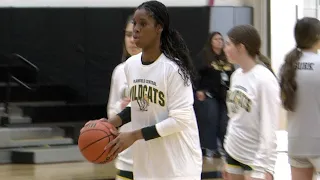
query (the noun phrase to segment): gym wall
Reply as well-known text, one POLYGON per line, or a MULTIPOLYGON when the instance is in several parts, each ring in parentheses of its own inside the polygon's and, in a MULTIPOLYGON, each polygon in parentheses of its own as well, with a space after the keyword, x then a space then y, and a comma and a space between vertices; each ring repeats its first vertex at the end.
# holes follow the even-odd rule
MULTIPOLYGON (((133 8, 121 7, 83 8, 69 7, 57 8, 34 7, 28 8, 20 7, 16 8, 4 7, 0 9, 0 22, 3 26, 0 29, 0 53, 6 54, 11 53, 17 53, 23 56, 40 68, 40 79, 45 83, 49 81, 66 84, 76 90, 83 98, 78 101, 101 103, 106 103, 108 98, 110 81, 112 72, 115 66, 120 63, 123 39, 124 35, 123 31, 125 22, 129 14, 133 13, 133 8)), ((197 54, 203 46, 208 34, 210 11, 209 7, 170 7, 169 10, 171 16, 172 26, 178 30, 182 35, 190 48, 192 55, 197 54)))

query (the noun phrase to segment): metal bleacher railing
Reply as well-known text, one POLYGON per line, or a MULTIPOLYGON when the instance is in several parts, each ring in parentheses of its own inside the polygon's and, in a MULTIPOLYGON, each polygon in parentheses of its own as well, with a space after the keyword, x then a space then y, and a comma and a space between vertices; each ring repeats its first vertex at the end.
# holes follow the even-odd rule
MULTIPOLYGON (((9 120, 10 114, 9 107, 11 99, 11 97, 12 83, 14 82, 30 91, 34 91, 36 87, 37 86, 33 87, 29 86, 27 82, 24 82, 18 78, 18 77, 13 74, 11 68, 11 64, 7 64, 7 72, 6 91, 6 97, 4 101, 4 113, 2 117, 1 118, 1 126, 4 126, 5 124, 9 124, 9 120)), ((24 63, 27 66, 35 71, 37 76, 39 69, 36 65, 35 65, 22 56, 16 53, 14 53, 10 55, 10 60, 14 59, 24 63)))

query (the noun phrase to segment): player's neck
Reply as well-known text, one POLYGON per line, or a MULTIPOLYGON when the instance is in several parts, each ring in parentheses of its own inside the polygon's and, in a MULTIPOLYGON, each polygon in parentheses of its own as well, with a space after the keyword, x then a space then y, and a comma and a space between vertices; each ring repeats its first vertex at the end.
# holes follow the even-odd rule
POLYGON ((242 61, 242 63, 239 63, 240 67, 242 68, 244 73, 248 72, 249 71, 257 64, 254 59, 250 58, 245 59, 247 60, 242 61))
POLYGON ((160 49, 161 48, 147 48, 149 49, 144 49, 142 52, 142 61, 145 62, 152 62, 158 59, 158 58, 162 53, 160 49))

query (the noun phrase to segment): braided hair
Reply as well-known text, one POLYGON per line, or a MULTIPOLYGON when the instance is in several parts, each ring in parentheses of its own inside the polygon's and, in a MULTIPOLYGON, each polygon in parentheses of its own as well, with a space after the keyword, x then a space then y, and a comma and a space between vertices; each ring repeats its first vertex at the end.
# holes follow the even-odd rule
POLYGON ((139 9, 143 9, 148 12, 151 17, 155 20, 157 24, 161 25, 163 29, 161 36, 161 44, 160 49, 163 54, 168 58, 176 63, 179 67, 179 73, 184 81, 184 85, 188 85, 190 81, 194 83, 196 76, 196 72, 194 67, 190 56, 190 52, 185 42, 179 32, 174 29, 170 28, 170 20, 168 11, 165 5, 160 2, 156 1, 146 1, 136 8, 139 9))

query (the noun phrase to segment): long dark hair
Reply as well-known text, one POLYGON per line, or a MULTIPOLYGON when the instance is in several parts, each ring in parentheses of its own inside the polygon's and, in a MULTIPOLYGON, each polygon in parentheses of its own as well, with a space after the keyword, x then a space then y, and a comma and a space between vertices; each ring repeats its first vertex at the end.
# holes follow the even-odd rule
POLYGON ((251 25, 239 25, 234 27, 227 33, 227 34, 229 38, 235 45, 242 44, 244 45, 249 55, 253 58, 258 57, 259 61, 257 62, 264 65, 273 73, 274 73, 272 69, 271 62, 271 60, 267 57, 262 54, 261 54, 260 50, 261 46, 261 39, 259 34, 257 30, 251 25))
POLYGON ((282 103, 285 109, 289 111, 294 111, 296 103, 296 93, 297 89, 296 76, 296 66, 298 62, 302 55, 302 50, 311 49, 320 39, 320 21, 315 18, 306 17, 297 21, 294 30, 294 35, 296 43, 296 47, 291 50, 285 57, 285 62, 281 69, 280 83, 281 91, 281 95, 282 103))
POLYGON ((126 23, 124 29, 124 33, 122 52, 121 62, 125 62, 130 56, 131 58, 131 56, 128 52, 126 48, 125 42, 125 38, 126 34, 125 35, 126 31, 126 28, 129 23, 133 23, 132 22, 133 15, 129 15, 126 21, 126 23))
POLYGON ((223 60, 223 61, 227 62, 223 49, 221 50, 221 54, 218 55, 220 58, 220 59, 217 59, 217 55, 213 50, 212 49, 212 40, 214 36, 219 35, 222 37, 222 34, 219 32, 215 31, 211 33, 210 33, 203 49, 203 51, 205 59, 207 65, 211 66, 212 61, 223 60), (223 58, 221 59, 221 56, 223 58))
POLYGON ((179 73, 184 81, 184 85, 189 85, 189 81, 194 82, 196 75, 195 69, 193 65, 192 60, 190 56, 190 52, 185 42, 178 31, 175 30, 170 27, 170 20, 168 11, 165 5, 160 2, 156 1, 148 1, 141 4, 137 9, 143 9, 147 11, 155 20, 157 24, 161 25, 163 29, 161 36, 161 46, 160 48, 166 57, 175 62, 179 67, 179 73))

